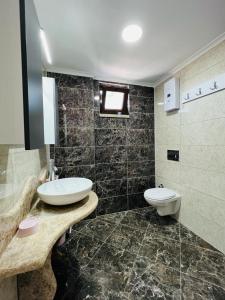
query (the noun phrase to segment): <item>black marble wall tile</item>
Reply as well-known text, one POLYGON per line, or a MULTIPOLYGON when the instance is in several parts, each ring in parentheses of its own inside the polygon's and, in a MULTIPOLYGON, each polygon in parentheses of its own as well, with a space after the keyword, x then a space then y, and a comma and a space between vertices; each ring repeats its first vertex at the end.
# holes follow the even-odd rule
POLYGON ((84 166, 79 166, 69 167, 63 166, 65 167, 59 167, 58 170, 60 178, 73 177, 85 177, 95 182, 95 165, 88 165, 84 166))
POLYGON ((94 79, 93 82, 93 89, 94 93, 98 94, 99 92, 99 81, 94 79))
POLYGON ((114 129, 112 128, 119 129, 125 129, 126 127, 127 119, 125 118, 114 118, 104 117, 100 117, 99 112, 100 111, 95 111, 95 128, 104 129, 114 129))
POLYGON ((100 214, 119 211, 144 206, 143 193, 145 189, 154 186, 154 89, 135 85, 130 85, 129 107, 130 105, 130 119, 102 117, 99 116, 99 107, 100 101, 93 96, 99 95, 99 81, 90 78, 77 76, 53 73, 48 73, 48 76, 55 77, 58 91, 59 109, 59 134, 60 144, 51 149, 51 157, 55 158, 56 166, 59 167, 60 177, 65 177, 78 176, 90 178, 94 184, 93 188, 96 192, 100 200, 99 207, 95 213, 100 214), (67 109, 64 111, 63 103, 67 109))
POLYGON ((143 193, 138 193, 140 194, 132 194, 127 196, 128 204, 128 208, 129 210, 139 208, 148 207, 149 205, 144 198, 144 197, 143 193))
POLYGON ((59 136, 60 146, 68 147, 71 146, 83 147, 86 146, 94 146, 95 142, 94 132, 93 129, 89 128, 78 128, 68 127, 65 131, 65 128, 60 128, 59 131, 59 136))
POLYGON ((55 147, 55 163, 57 167, 71 166, 84 165, 90 165, 95 163, 95 148, 93 147, 55 147))
POLYGON ((117 196, 119 197, 115 197, 100 199, 99 202, 97 209, 97 215, 101 215, 111 213, 123 211, 126 211, 127 209, 127 196, 117 196))
POLYGON ((126 195, 127 193, 127 180, 125 179, 116 180, 118 179, 114 180, 96 181, 96 191, 99 198, 105 198, 123 195, 126 195))
POLYGON ((150 176, 155 173, 155 162, 153 161, 144 161, 138 162, 132 161, 128 161, 127 170, 127 174, 128 178, 133 177, 150 176))
POLYGON ((128 178, 127 182, 128 184, 128 194, 143 193, 147 189, 155 187, 155 177, 153 174, 152 176, 146 177, 142 177, 128 178))
POLYGON ((61 109, 59 111, 59 126, 62 127, 64 127, 66 123, 67 125, 67 127, 90 127, 88 128, 93 127, 94 129, 94 113, 93 109, 85 108, 80 109, 74 108, 69 108, 65 110, 61 109))
POLYGON ((154 160, 155 156, 155 152, 154 145, 145 145, 143 146, 127 146, 127 155, 128 161, 141 161, 154 160))
POLYGON ((126 162, 127 158, 127 150, 126 146, 106 146, 98 147, 98 145, 95 149, 95 159, 96 163, 103 163, 101 162, 109 163, 113 163, 126 162))
POLYGON ((95 138, 96 146, 118 145, 125 145, 126 143, 126 132, 125 130, 113 129, 95 129, 95 138))
POLYGON ((137 146, 141 145, 145 145, 154 144, 154 130, 152 129, 131 129, 127 130, 127 145, 137 145, 137 146))
POLYGON ((126 163, 102 163, 100 164, 96 164, 96 180, 99 181, 114 179, 119 179, 126 178, 127 174, 127 167, 126 163))
POLYGON ((93 79, 89 77, 85 77, 81 76, 71 75, 56 73, 48 72, 48 77, 54 77, 56 81, 57 86, 62 87, 67 87, 85 89, 93 89, 93 79))
POLYGON ((127 127, 131 129, 154 129, 154 114, 146 113, 130 113, 130 117, 127 121, 127 127))
POLYGON ((135 85, 130 85, 129 88, 129 92, 130 96, 147 97, 154 97, 154 88, 151 87, 147 87, 135 85))
POLYGON ((154 97, 146 97, 130 96, 130 112, 137 112, 150 113, 154 113, 154 97))
POLYGON ((71 109, 76 108, 93 108, 93 94, 92 90, 88 89, 70 88, 62 87, 58 87, 58 93, 59 107, 62 107, 63 103, 67 108, 71 109))

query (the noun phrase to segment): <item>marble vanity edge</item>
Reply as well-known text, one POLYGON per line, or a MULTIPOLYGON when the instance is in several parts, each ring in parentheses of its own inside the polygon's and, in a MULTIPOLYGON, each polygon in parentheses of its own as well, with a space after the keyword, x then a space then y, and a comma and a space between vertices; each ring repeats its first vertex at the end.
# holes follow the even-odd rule
POLYGON ((94 211, 98 203, 98 197, 94 192, 90 192, 89 195, 85 199, 74 205, 62 208, 65 212, 63 213, 58 207, 56 208, 44 205, 39 201, 36 202, 35 207, 31 210, 30 215, 34 215, 40 217, 40 226, 39 231, 35 234, 21 239, 15 235, 2 254, 0 258, 0 279, 5 278, 37 269, 41 268, 44 264, 52 248, 61 235, 71 226, 85 218, 94 211), (48 242, 48 246, 43 244, 48 242), (56 218, 60 215, 60 219, 56 218), (41 226, 44 230, 41 230, 41 226), (47 242, 46 235, 48 239, 47 242), (51 234, 47 235, 51 232, 51 234))
POLYGON ((1 238, 0 249, 0 253, 2 253, 7 246, 8 244, 15 234, 19 224, 29 212, 31 203, 36 192, 37 187, 39 182, 37 178, 35 177, 29 177, 26 181, 20 197, 19 198, 14 208, 8 212, 8 213, 1 216, 0 215, 1 238))
POLYGON ((8 245, 15 234, 19 224, 25 217, 29 213, 34 196, 36 192, 38 186, 46 180, 47 176, 47 167, 41 168, 41 170, 38 178, 34 176, 30 176, 26 181, 20 195, 18 200, 15 204, 15 206, 6 213, 4 215, 0 215, 0 256, 8 245))

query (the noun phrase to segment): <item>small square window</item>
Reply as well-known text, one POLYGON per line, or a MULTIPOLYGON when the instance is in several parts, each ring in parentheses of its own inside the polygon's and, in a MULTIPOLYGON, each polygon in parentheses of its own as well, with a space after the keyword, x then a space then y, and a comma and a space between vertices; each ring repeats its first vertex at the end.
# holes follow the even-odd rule
POLYGON ((108 84, 101 84, 100 87, 100 116, 107 117, 129 117, 129 89, 127 86, 108 84))
POLYGON ((105 109, 108 110, 117 110, 121 111, 123 107, 124 98, 124 94, 123 92, 107 91, 106 90, 105 103, 105 109))

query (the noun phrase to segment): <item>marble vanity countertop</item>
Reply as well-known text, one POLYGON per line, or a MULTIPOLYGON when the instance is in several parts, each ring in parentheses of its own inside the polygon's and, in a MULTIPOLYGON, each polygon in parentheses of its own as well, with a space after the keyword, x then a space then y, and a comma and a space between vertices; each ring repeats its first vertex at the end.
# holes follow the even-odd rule
POLYGON ((36 203, 33 207, 28 216, 36 216, 39 221, 38 229, 35 234, 21 238, 16 234, 5 249, 0 258, 0 278, 4 278, 41 268, 44 264, 52 248, 57 241, 65 232, 68 228, 86 217, 94 211, 98 203, 98 197, 94 192, 90 192, 86 198, 79 202, 72 205, 64 206, 52 206, 45 204, 40 200, 38 199, 36 203))

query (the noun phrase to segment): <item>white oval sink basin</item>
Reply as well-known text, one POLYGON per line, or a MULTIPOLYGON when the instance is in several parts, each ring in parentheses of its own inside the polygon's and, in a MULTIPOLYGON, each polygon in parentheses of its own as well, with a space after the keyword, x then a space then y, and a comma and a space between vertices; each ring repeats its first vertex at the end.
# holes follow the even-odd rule
POLYGON ((91 180, 84 178, 77 177, 68 178, 60 179, 48 182, 43 184, 38 187, 37 191, 42 201, 49 204, 54 205, 65 205, 74 203, 79 201, 85 198, 92 189, 93 183, 91 180))

